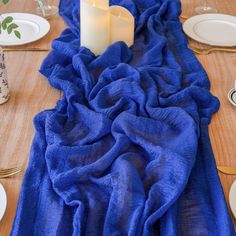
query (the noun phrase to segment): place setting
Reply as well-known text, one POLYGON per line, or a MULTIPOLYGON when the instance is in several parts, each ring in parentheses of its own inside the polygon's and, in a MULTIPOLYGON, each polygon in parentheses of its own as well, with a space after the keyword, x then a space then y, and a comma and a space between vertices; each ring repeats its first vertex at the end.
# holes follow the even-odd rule
POLYGON ((25 13, 9 13, 1 15, 4 20, 2 22, 2 26, 0 36, 0 44, 4 49, 4 51, 49 51, 49 49, 45 48, 32 47, 32 48, 28 47, 24 48, 18 46, 27 45, 43 38, 49 33, 50 29, 50 24, 49 20, 56 16, 58 12, 58 7, 54 5, 50 5, 49 0, 35 0, 35 14, 25 13))
MULTIPOLYGON (((0 129, 0 149, 3 153, 0 169, 0 235, 22 236, 29 235, 87 236, 94 235, 141 235, 145 236, 168 235, 219 235, 230 236, 235 234, 233 215, 236 219, 236 179, 232 185, 227 197, 222 188, 229 190, 229 182, 236 176, 236 166, 227 166, 222 163, 232 163, 223 157, 232 140, 222 149, 217 145, 227 141, 221 132, 220 123, 227 120, 218 116, 210 128, 210 123, 220 108, 220 99, 210 89, 211 82, 199 60, 189 49, 207 59, 216 51, 236 53, 236 17, 221 13, 206 0, 195 8, 195 16, 180 16, 181 6, 178 1, 94 0, 34 0, 35 5, 30 6, 33 13, 3 13, 0 22, 0 113, 3 117, 0 129), (189 46, 184 34, 201 45, 209 47, 203 48, 189 46), (50 22, 57 15, 58 27, 61 31, 60 37, 50 22), (40 39, 43 45, 52 44, 53 49, 32 46, 40 39), (55 39, 50 43, 46 36, 50 32, 55 39), (20 166, 13 163, 29 163, 26 169, 20 166), (14 180, 21 184, 21 188, 13 186, 14 180), (21 51, 32 51, 23 57, 21 51), (179 17, 184 20, 182 28, 179 17), (24 174, 23 180, 17 178, 24 174), (68 25, 64 29, 63 21, 68 25), (50 52, 44 55, 41 51, 50 52), (221 181, 219 174, 224 176, 221 181)), ((236 106, 236 83, 228 93, 229 109, 233 110, 236 106)), ((11 0, 0 0, 6 6, 11 0)), ((234 153, 232 145, 229 153, 234 153)), ((28 0, 22 0, 25 5, 28 0)))
POLYGON ((186 21, 183 24, 183 29, 186 35, 195 41, 211 47, 206 48, 199 48, 192 46, 188 46, 196 53, 202 55, 206 55, 216 51, 236 53, 236 17, 231 15, 221 14, 217 11, 217 9, 209 5, 208 1, 206 0, 205 5, 196 7, 195 11, 197 15, 190 17, 184 15, 180 17, 186 21))
POLYGON ((12 167, 14 168, 8 168, 6 169, 0 168, 0 223, 5 213, 7 206, 7 195, 3 185, 1 183, 1 179, 9 178, 14 176, 21 172, 21 168, 17 167, 12 167))
POLYGON ((199 54, 208 54, 214 51, 236 52, 236 48, 232 48, 236 45, 236 17, 228 15, 222 14, 204 14, 202 15, 197 15, 190 18, 184 22, 183 27, 184 32, 192 39, 203 44, 212 46, 208 49, 204 49, 200 50, 190 46, 193 50, 195 52, 199 54))

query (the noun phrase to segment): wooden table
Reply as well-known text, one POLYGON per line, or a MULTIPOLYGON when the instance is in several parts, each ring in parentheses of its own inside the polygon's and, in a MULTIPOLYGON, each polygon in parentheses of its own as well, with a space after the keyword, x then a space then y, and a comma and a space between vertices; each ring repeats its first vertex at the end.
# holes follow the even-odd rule
MULTIPOLYGON (((6 57, 11 93, 11 99, 5 104, 0 106, 0 115, 1 119, 0 134, 0 167, 19 166, 23 166, 24 170, 27 166, 32 139, 34 134, 33 121, 34 116, 39 112, 46 109, 54 107, 56 102, 60 97, 60 93, 54 89, 48 84, 47 80, 38 73, 38 69, 41 63, 48 53, 45 52, 7 52, 6 57)), ((216 161, 218 165, 223 165, 236 166, 236 109, 230 105, 227 99, 227 92, 233 87, 236 73, 236 54, 230 54, 229 53, 213 53, 207 56, 197 56, 203 65, 208 73, 212 86, 212 93, 220 99, 221 103, 221 109, 214 117, 210 127, 210 134, 216 161)), ((0 225, 0 235, 5 236, 9 235, 14 217, 24 173, 23 170, 21 174, 13 178, 1 180, 7 192, 8 198, 8 205, 6 213, 0 225)), ((51 21, 52 30, 44 39, 30 45, 30 47, 37 47, 46 48, 50 47, 51 41, 58 36, 66 26, 58 16, 51 21)), ((35 6, 34 1, 25 0, 21 0, 21 4, 16 4, 16 1, 12 1, 8 6, 1 9, 2 12, 34 12, 35 6)), ((235 0, 213 1, 208 1, 215 5, 221 12, 236 15, 235 0)), ((188 0, 182 0, 183 6, 183 14, 190 16, 194 14, 193 8, 204 1, 188 0)), ((228 197, 229 189, 236 176, 228 176, 220 174, 220 176, 226 197, 228 197)), ((200 45, 190 41, 192 45, 200 45)), ((53 1, 57 4, 57 0, 53 1)))

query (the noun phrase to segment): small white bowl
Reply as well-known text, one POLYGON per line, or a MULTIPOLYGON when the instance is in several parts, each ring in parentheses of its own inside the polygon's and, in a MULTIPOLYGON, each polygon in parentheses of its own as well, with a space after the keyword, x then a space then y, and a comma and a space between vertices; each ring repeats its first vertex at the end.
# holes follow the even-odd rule
POLYGON ((0 221, 1 221, 3 217, 6 210, 7 202, 7 198, 6 193, 1 183, 0 184, 0 221))
POLYGON ((234 88, 230 90, 228 94, 228 98, 230 102, 233 106, 236 106, 236 89, 234 88))
POLYGON ((235 180, 231 187, 229 194, 229 202, 231 210, 235 218, 236 218, 236 180, 235 180))

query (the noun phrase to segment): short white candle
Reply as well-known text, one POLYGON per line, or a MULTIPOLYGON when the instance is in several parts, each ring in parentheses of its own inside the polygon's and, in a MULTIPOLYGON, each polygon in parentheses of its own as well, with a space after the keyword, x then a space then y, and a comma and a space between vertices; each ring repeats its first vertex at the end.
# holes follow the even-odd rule
POLYGON ((110 20, 109 13, 109 0, 80 0, 80 41, 81 45, 90 49, 95 55, 99 55, 104 52, 109 45, 110 41, 110 33, 109 24, 110 20))
POLYGON ((134 41, 134 18, 132 14, 125 8, 118 6, 111 6, 110 9, 110 42, 113 43, 120 41, 124 41, 129 47, 133 45, 134 41))

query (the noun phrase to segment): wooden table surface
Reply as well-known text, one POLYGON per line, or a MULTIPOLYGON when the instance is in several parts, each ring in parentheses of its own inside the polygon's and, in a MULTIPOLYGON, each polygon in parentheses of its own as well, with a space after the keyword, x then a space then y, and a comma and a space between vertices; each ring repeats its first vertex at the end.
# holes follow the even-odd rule
MULTIPOLYGON (((38 73, 38 69, 41 63, 46 56, 48 52, 6 52, 6 58, 11 96, 10 100, 0 107, 1 126, 0 127, 0 167, 22 166, 24 170, 22 173, 12 178, 0 180, 6 190, 8 197, 8 206, 4 217, 0 224, 0 235, 5 236, 9 235, 14 217, 24 173, 27 166, 32 139, 34 134, 33 119, 36 114, 43 110, 54 107, 56 102, 60 97, 60 93, 51 87, 45 78, 38 73)), ((210 136, 217 165, 236 166, 236 109, 227 101, 227 93, 233 87, 236 73, 236 53, 221 53, 216 52, 206 56, 198 56, 198 58, 208 73, 212 86, 211 92, 220 99, 221 107, 219 111, 214 117, 210 127, 210 136)), ((58 36, 65 26, 62 20, 58 16, 51 20, 51 31, 45 38, 28 46, 31 47, 50 48, 51 41, 58 36)), ((36 6, 34 1, 22 0, 18 4, 12 0, 8 6, 1 7, 1 12, 34 12, 36 6)), ((236 15, 235 0, 213 1, 209 0, 210 3, 218 8, 219 12, 236 15)), ((182 0, 183 8, 183 14, 189 16, 194 15, 194 7, 204 2, 199 0, 182 0)), ((230 187, 236 176, 229 176, 220 174, 220 176, 227 201, 230 187)), ((190 40, 191 45, 203 46, 190 40)), ((57 4, 58 0, 53 2, 57 4)))

